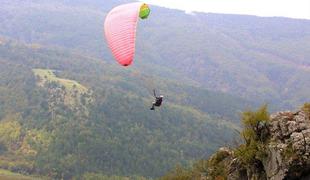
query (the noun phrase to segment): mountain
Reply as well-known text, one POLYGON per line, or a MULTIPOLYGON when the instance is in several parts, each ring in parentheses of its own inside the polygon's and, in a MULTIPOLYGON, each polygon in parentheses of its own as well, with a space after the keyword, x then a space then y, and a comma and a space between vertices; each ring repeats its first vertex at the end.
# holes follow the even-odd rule
POLYGON ((147 85, 156 78, 146 75, 134 68, 127 71, 115 64, 108 63, 94 57, 87 56, 67 49, 22 43, 11 39, 2 38, 0 48, 0 120, 0 150, 0 168, 8 169, 23 173, 39 174, 56 178, 66 178, 79 177, 88 173, 100 173, 106 175, 157 177, 162 175, 176 164, 186 164, 195 159, 207 156, 220 146, 233 140, 237 126, 235 121, 224 119, 220 117, 230 117, 252 103, 225 94, 212 92, 197 86, 189 80, 187 84, 182 84, 172 79, 160 79, 161 90, 167 94, 163 107, 154 112, 149 110, 153 97, 147 85), (217 134, 221 134, 220 138, 215 138, 217 134))
MULTIPOLYGON (((140 22, 137 37, 137 53, 134 66, 143 72, 166 78, 170 74, 161 70, 177 72, 179 76, 173 77, 182 81, 184 77, 193 81, 198 85, 214 91, 223 92, 261 103, 268 103, 274 109, 295 108, 305 100, 309 100, 310 95, 308 89, 310 85, 309 73, 310 41, 310 21, 277 17, 271 18, 266 18, 251 16, 196 13, 190 15, 180 11, 152 6, 152 14, 148 20, 140 22)), ((131 1, 112 1, 104 2, 95 0, 87 1, 22 1, 5 1, 0 9, 2 16, 0 34, 29 43, 36 43, 71 48, 96 56, 109 62, 113 61, 102 34, 105 15, 115 5, 131 1)))

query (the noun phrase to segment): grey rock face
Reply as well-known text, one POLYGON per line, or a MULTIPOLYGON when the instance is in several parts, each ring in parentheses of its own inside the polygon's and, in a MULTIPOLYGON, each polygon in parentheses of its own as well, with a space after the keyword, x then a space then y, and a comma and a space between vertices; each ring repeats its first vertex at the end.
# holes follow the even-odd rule
POLYGON ((272 115, 270 120, 271 120, 269 127, 271 134, 271 142, 267 144, 267 148, 269 152, 264 164, 266 172, 268 179, 272 179, 276 180, 281 179, 299 179, 305 176, 310 175, 310 147, 310 122, 309 118, 304 111, 299 111, 295 113, 289 112, 280 112, 272 115))
POLYGON ((302 111, 295 112, 295 113, 287 111, 285 112, 279 112, 271 115, 268 125, 269 133, 269 140, 265 143, 266 157, 261 161, 263 169, 264 170, 256 171, 254 165, 247 165, 245 169, 242 168, 237 158, 231 158, 231 162, 228 167, 229 171, 228 178, 229 180, 242 179, 272 180, 293 179, 310 179, 310 122, 309 115, 302 111))

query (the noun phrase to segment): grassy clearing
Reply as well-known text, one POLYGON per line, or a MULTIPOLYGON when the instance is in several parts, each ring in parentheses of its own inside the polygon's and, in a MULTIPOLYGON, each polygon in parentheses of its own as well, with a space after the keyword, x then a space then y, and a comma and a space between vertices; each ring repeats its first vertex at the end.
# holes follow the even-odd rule
MULTIPOLYGON (((53 70, 47 69, 33 69, 33 74, 34 72, 35 76, 39 77, 37 82, 38 86, 44 87, 45 83, 48 82, 55 82, 59 84, 65 88, 64 99, 64 103, 69 106, 73 107, 77 105, 81 105, 81 99, 80 99, 83 94, 89 94, 88 90, 87 88, 76 81, 68 79, 59 78, 54 74, 53 70)), ((93 100, 89 99, 86 101, 90 102, 93 100)))
POLYGON ((47 69, 33 69, 34 74, 37 76, 39 76, 42 81, 39 83, 44 83, 45 81, 56 82, 62 85, 66 88, 67 91, 72 91, 73 89, 77 90, 81 93, 86 93, 88 89, 84 86, 77 82, 73 80, 59 78, 54 74, 53 70, 47 69))

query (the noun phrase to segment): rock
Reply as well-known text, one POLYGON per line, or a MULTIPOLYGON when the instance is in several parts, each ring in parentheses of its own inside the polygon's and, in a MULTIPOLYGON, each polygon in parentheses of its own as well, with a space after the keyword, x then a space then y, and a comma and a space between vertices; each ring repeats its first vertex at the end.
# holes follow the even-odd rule
POLYGON ((285 150, 281 149, 281 150, 276 147, 269 147, 268 152, 269 150, 268 157, 263 162, 265 171, 267 175, 267 179, 274 180, 279 180, 284 178, 287 171, 288 171, 287 169, 282 167, 283 162, 282 153, 285 150))
POLYGON ((267 155, 263 158, 252 164, 242 164, 238 158, 234 156, 233 151, 222 147, 221 152, 226 152, 225 163, 228 169, 227 180, 243 180, 247 179, 256 180, 266 180, 299 179, 303 180, 310 179, 310 120, 308 115, 303 111, 292 112, 286 111, 284 112, 279 112, 271 115, 270 120, 267 126, 269 134, 269 138, 263 145, 267 155))
POLYGON ((229 170, 228 171, 228 175, 227 180, 246 180, 248 179, 247 170, 243 167, 242 166, 242 165, 239 159, 235 158, 234 159, 233 158, 228 166, 229 170))
POLYGON ((287 122, 288 128, 288 133, 289 135, 296 131, 297 131, 297 123, 294 121, 289 121, 287 122))
POLYGON ((269 126, 272 130, 270 135, 273 142, 265 145, 268 150, 268 156, 264 160, 264 168, 268 178, 266 179, 273 179, 275 180, 280 179, 301 178, 304 176, 310 175, 310 171, 308 171, 310 167, 310 161, 309 157, 310 151, 310 122, 303 111, 299 111, 295 113, 289 112, 282 112, 271 115, 271 125, 269 126), (274 124, 279 124, 278 126, 274 126, 274 124), (280 133, 283 136, 279 136, 280 133))

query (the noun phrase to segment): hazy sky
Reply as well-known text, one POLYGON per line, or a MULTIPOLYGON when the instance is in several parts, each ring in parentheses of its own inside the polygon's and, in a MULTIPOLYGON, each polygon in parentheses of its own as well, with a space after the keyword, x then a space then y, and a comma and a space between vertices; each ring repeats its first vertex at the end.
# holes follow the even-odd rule
POLYGON ((192 11, 209 12, 219 13, 240 14, 245 14, 263 16, 277 16, 297 18, 310 19, 310 0, 140 0, 146 3, 167 7, 171 8, 180 9, 184 10, 188 12, 192 11))

